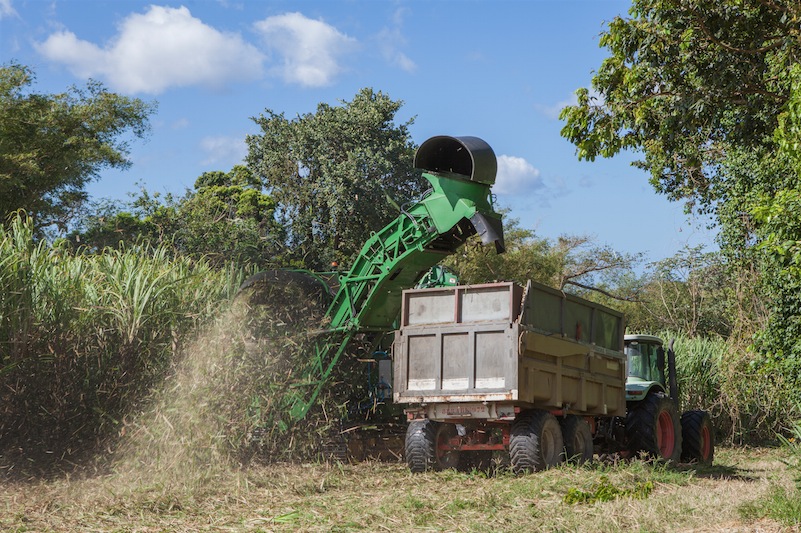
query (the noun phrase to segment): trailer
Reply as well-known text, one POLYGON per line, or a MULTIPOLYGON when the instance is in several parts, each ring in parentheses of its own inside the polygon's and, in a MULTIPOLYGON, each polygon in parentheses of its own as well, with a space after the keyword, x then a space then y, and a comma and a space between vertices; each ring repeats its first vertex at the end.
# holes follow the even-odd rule
POLYGON ((660 460, 711 463, 714 455, 714 433, 708 412, 688 410, 680 418, 675 363, 672 342, 665 351, 662 340, 650 335, 625 334, 624 317, 619 311, 529 280, 525 288, 512 282, 403 291, 400 323, 393 342, 393 401, 404 406, 408 421, 405 443, 405 459, 412 472, 453 468, 485 468, 496 452, 507 452, 514 473, 543 470, 564 461, 583 462, 591 460, 595 453, 618 453, 624 457, 643 452, 660 460))
POLYGON ((394 344, 394 402, 407 405, 408 428, 405 449, 407 462, 413 471, 483 464, 494 450, 509 450, 514 471, 539 470, 557 464, 566 454, 584 461, 593 454, 592 434, 597 432, 596 417, 626 417, 626 366, 623 315, 617 311, 531 281, 524 287, 510 282, 478 285, 403 291, 401 326, 396 332, 394 344))

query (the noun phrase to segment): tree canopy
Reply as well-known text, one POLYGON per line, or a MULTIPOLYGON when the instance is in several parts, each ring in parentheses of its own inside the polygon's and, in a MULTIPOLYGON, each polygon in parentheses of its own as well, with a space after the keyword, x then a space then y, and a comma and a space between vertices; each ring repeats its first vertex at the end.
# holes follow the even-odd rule
POLYGON ((28 91, 36 78, 31 68, 17 64, 0 66, 0 217, 6 219, 10 213, 23 209, 32 217, 39 230, 54 224, 62 229, 87 199, 85 184, 98 177, 103 168, 125 168, 129 166, 129 134, 142 139, 149 130, 149 116, 156 110, 154 104, 108 92, 99 82, 90 81, 84 89, 73 87, 61 94, 41 94, 28 91))
POLYGON ((284 237, 282 229, 274 220, 275 204, 271 197, 264 193, 258 180, 244 166, 238 165, 228 172, 215 171, 203 173, 196 181, 194 189, 177 198, 170 195, 162 198, 143 189, 128 205, 100 203, 84 220, 82 228, 70 237, 75 243, 98 250, 142 243, 166 247, 177 256, 204 257, 214 266, 229 264, 253 265, 265 268, 284 266, 284 237))
POLYGON ((629 18, 616 17, 601 36, 600 45, 611 53, 592 78, 592 89, 579 89, 578 104, 564 109, 561 116, 566 122, 561 134, 576 145, 578 158, 592 160, 598 156, 610 157, 627 148, 642 152, 646 158, 637 164, 650 172, 654 187, 671 198, 706 208, 727 196, 733 183, 723 163, 732 148, 749 149, 772 144, 779 116, 790 95, 790 68, 801 60, 801 4, 793 0, 743 0, 731 3, 714 0, 634 0, 629 18))
POLYGON ((407 129, 413 120, 397 125, 393 121, 403 102, 392 100, 385 94, 366 88, 357 93, 352 101, 333 106, 323 103, 318 105, 316 113, 308 113, 291 120, 270 110, 253 119, 261 128, 261 134, 248 136, 247 166, 261 181, 277 204, 277 219, 286 228, 288 245, 292 258, 310 269, 329 269, 332 262, 347 263, 372 233, 399 215, 393 203, 400 204, 420 194, 423 180, 413 172, 414 145, 407 129))

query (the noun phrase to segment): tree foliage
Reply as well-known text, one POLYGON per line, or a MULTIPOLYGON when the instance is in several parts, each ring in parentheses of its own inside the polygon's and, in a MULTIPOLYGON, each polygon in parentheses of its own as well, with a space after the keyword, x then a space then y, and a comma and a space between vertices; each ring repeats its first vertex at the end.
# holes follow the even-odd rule
POLYGON ((795 178, 782 188, 770 193, 763 193, 753 199, 750 212, 759 229, 760 239, 758 249, 765 276, 764 284, 769 297, 770 317, 758 340, 763 356, 759 364, 764 365, 767 371, 786 377, 795 388, 801 387, 801 66, 795 65, 792 71, 794 84, 791 96, 784 111, 780 116, 775 136, 779 149, 779 157, 784 157, 795 178))
POLYGON ((623 254, 615 251, 608 246, 599 246, 588 236, 561 236, 555 241, 537 237, 533 230, 521 228, 517 219, 504 218, 504 233, 506 249, 505 254, 498 254, 482 245, 479 238, 472 238, 455 254, 446 259, 443 264, 458 274, 461 283, 472 284, 499 281, 514 281, 524 286, 529 279, 562 290, 600 299, 621 301, 633 299, 637 289, 616 283, 616 279, 630 273, 632 268, 639 260, 639 255, 623 254))
POLYGON ((672 199, 681 199, 707 206, 726 197, 731 184, 722 163, 731 147, 752 148, 771 144, 778 117, 790 94, 790 67, 801 60, 801 4, 793 0, 719 2, 715 0, 634 0, 629 18, 616 17, 599 41, 612 55, 602 63, 592 80, 592 90, 578 90, 578 104, 564 109, 561 116, 566 122, 561 134, 576 145, 579 158, 591 160, 598 156, 610 157, 625 149, 641 150, 646 158, 637 165, 651 172, 651 180, 656 189, 672 199))
POLYGON ((23 208, 33 219, 39 229, 55 224, 62 230, 86 200, 85 186, 105 168, 125 168, 129 166, 129 134, 142 139, 149 129, 149 116, 155 111, 155 105, 109 92, 99 82, 90 81, 84 89, 73 87, 61 94, 41 94, 28 92, 35 79, 32 69, 18 64, 0 66, 0 217, 5 219, 12 213, 23 208))
POLYGON ((729 293, 734 290, 725 260, 719 252, 704 252, 701 247, 686 247, 672 256, 650 265, 642 280, 637 294, 639 305, 627 312, 627 322, 631 331, 656 332, 664 330, 679 332, 691 337, 727 337, 733 329, 732 314, 729 306, 732 299, 729 293))
MULTIPOLYGON (((616 17, 601 37, 601 45, 611 52, 592 79, 592 90, 578 90, 578 104, 563 110, 563 135, 576 145, 578 158, 610 157, 627 148, 645 155, 637 165, 649 171, 656 191, 716 216, 729 290, 711 292, 726 300, 729 325, 722 324, 737 334, 729 344, 739 351, 756 336, 755 351, 742 358, 757 382, 771 385, 755 391, 744 381, 741 386, 759 397, 760 411, 773 421, 780 420, 797 396, 801 372, 801 267, 801 191, 799 184, 799 136, 801 132, 801 96, 798 83, 801 54, 801 4, 795 0, 741 0, 723 3, 711 0, 634 0, 629 18, 616 17)), ((709 291, 708 281, 721 275, 709 265, 699 264, 700 271, 687 277, 672 301, 679 306, 697 301, 694 285, 709 291)))
POLYGON ((144 190, 126 207, 115 204, 102 204, 85 220, 84 228, 70 237, 76 243, 98 250, 108 247, 114 248, 144 241, 151 245, 166 248, 176 256, 203 257, 216 267, 232 262, 239 265, 253 265, 265 268, 283 265, 283 229, 276 224, 274 218, 275 204, 271 197, 264 193, 258 180, 243 166, 236 166, 229 172, 205 172, 195 181, 195 189, 178 198, 168 195, 163 199, 144 190))
POLYGON ((422 181, 412 170, 414 147, 407 129, 412 120, 396 126, 393 119, 403 103, 371 89, 363 89, 350 101, 338 106, 319 103, 316 113, 308 113, 291 120, 268 109, 254 120, 261 128, 261 134, 248 136, 248 168, 262 181, 277 205, 278 220, 287 229, 287 243, 293 259, 312 269, 327 269, 333 261, 347 263, 372 233, 399 215, 392 202, 402 203, 422 193, 422 181))

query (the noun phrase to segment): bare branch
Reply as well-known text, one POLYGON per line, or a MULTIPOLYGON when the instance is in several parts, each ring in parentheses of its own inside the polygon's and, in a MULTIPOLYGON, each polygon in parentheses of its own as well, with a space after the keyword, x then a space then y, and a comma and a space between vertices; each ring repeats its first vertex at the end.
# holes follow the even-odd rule
POLYGON ((634 302, 641 302, 635 295, 627 296, 621 296, 613 294, 605 290, 595 287, 587 285, 571 280, 567 280, 563 283, 566 285, 572 285, 583 289, 592 291, 597 292, 604 295, 608 297, 619 301, 634 302))

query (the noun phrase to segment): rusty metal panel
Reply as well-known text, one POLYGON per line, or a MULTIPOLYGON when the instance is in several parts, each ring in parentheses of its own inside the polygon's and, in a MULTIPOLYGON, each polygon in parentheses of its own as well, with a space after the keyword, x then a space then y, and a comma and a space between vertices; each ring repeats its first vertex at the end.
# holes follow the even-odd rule
POLYGON ((442 340, 442 378, 441 389, 446 390, 460 390, 469 388, 469 376, 472 370, 472 363, 470 356, 470 333, 467 331, 460 331, 443 335, 442 340))
POLYGON ((403 305, 404 313, 404 326, 412 326, 430 324, 451 323, 455 321, 455 314, 453 296, 451 291, 440 289, 431 289, 404 295, 403 305))
POLYGON ((520 400, 541 408, 554 409, 563 409, 582 414, 625 416, 625 359, 622 353, 604 349, 569 339, 556 337, 530 330, 523 330, 520 339, 520 400))
POLYGON ((407 387, 416 390, 433 390, 437 388, 438 366, 439 358, 431 356, 439 353, 439 336, 433 332, 428 334, 408 336, 408 351, 407 356, 408 380, 407 387))
POLYGON ((442 326, 409 327, 397 332, 393 350, 395 373, 394 385, 395 401, 408 402, 413 398, 454 396, 489 393, 500 393, 502 398, 511 399, 516 396, 517 380, 516 374, 517 344, 517 328, 515 324, 497 323, 461 324, 442 326))

